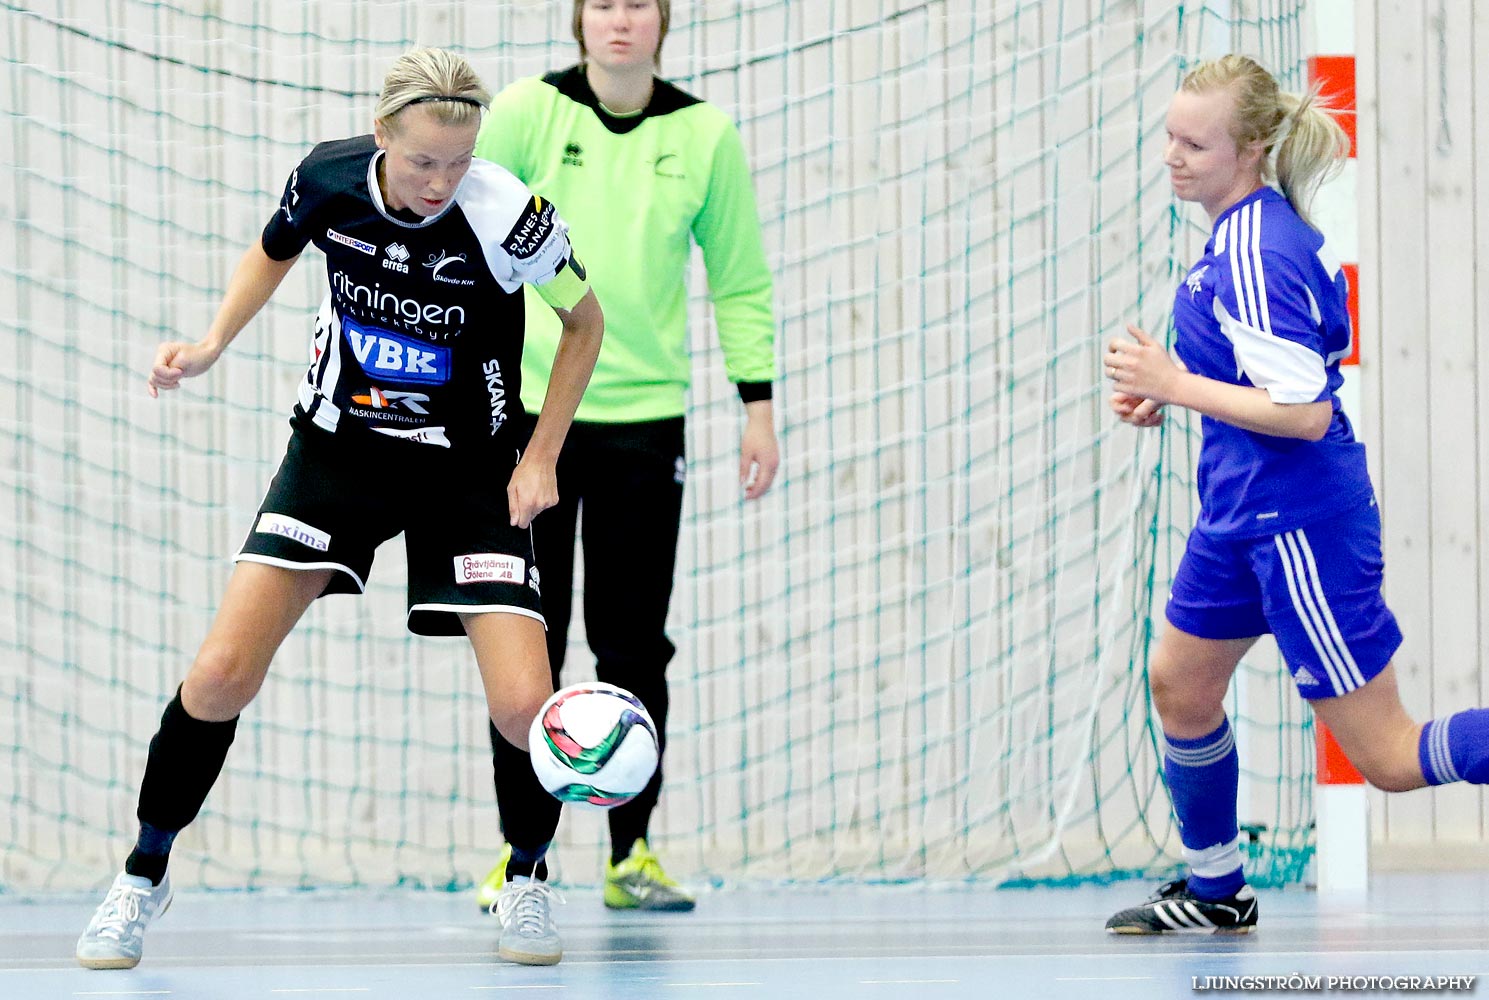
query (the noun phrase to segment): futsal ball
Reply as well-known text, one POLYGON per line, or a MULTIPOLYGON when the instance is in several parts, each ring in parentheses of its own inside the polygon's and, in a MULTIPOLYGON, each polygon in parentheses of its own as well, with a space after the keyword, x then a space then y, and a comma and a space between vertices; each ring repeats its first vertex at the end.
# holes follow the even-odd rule
POLYGON ((656 726, 638 698, 622 688, 602 682, 582 682, 558 690, 544 704, 530 727, 529 746, 534 772, 545 789, 562 802, 609 808, 628 802, 645 788, 658 766, 659 754, 656 726))

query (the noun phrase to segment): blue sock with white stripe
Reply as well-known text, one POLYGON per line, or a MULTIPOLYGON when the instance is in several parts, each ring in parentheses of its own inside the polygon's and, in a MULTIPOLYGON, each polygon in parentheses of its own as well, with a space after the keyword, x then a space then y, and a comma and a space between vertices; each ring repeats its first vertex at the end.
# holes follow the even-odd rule
POLYGON ((1419 759, 1423 775, 1430 786, 1461 781, 1473 784, 1489 784, 1489 709, 1476 708, 1462 711, 1451 716, 1427 722, 1423 727, 1419 741, 1419 759))
POLYGON ((1165 735, 1164 770, 1175 814, 1179 824, 1184 857, 1191 867, 1188 886, 1197 898, 1213 900, 1233 896, 1245 883, 1242 871, 1237 811, 1239 764, 1233 732, 1226 718, 1212 734, 1196 739, 1178 739, 1165 735))

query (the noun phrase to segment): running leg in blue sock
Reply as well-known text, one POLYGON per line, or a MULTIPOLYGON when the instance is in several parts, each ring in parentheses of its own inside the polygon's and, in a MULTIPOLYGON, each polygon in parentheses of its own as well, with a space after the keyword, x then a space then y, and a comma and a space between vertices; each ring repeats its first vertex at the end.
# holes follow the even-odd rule
POLYGON ((1489 709, 1476 708, 1462 711, 1451 716, 1426 722, 1419 738, 1419 759, 1424 778, 1431 786, 1461 781, 1473 784, 1489 784, 1489 709))
POLYGON ((1214 732, 1197 739, 1178 739, 1165 735, 1164 769, 1186 857, 1192 873, 1188 881, 1191 891, 1201 899, 1220 899, 1234 895, 1243 885, 1237 811, 1239 767, 1234 735, 1227 719, 1214 732))

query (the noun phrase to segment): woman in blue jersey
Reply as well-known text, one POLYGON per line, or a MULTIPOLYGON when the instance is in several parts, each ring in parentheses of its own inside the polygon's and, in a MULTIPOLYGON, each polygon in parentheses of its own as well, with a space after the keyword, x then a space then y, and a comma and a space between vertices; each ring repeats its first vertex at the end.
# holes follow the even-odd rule
MULTIPOLYGON (((685 478, 684 425, 689 368, 686 280, 694 242, 702 251, 727 376, 736 384, 744 413, 738 468, 742 495, 749 501, 767 492, 779 463, 772 411, 774 364, 772 290, 747 162, 737 128, 721 110, 655 76, 670 16, 667 0, 573 0, 572 23, 580 64, 514 83, 496 97, 476 150, 558 201, 593 264, 589 278, 606 312, 606 342, 559 462, 560 503, 534 522, 534 545, 544 585, 543 603, 555 683, 564 662, 571 614, 577 532, 582 523, 584 627, 599 678, 632 690, 648 708, 664 741, 668 707, 667 666, 675 651, 665 629, 672 590, 685 478)), ((503 916, 503 889, 547 870, 542 860, 558 824, 559 807, 520 766, 521 750, 491 729, 497 768, 497 797, 508 848, 479 891, 480 904, 503 916)), ((605 873, 604 903, 611 908, 691 910, 695 901, 667 876, 647 840, 662 781, 661 767, 641 796, 609 812, 611 855, 605 873)), ((544 360, 556 341, 557 327, 543 315, 529 314, 524 396, 533 407, 544 398, 544 360)))
MULTIPOLYGON (((223 765, 238 717, 260 689, 277 648, 314 600, 327 593, 361 593, 379 544, 403 532, 408 559, 408 630, 425 635, 468 635, 495 726, 518 746, 552 688, 528 528, 534 516, 557 501, 555 460, 598 354, 604 321, 558 216, 508 173, 471 156, 489 94, 464 59, 442 50, 422 49, 396 60, 374 114, 375 134, 319 144, 292 173, 272 219, 241 259, 204 339, 160 345, 148 379, 152 397, 210 368, 273 293, 310 242, 325 254, 329 288, 315 322, 310 363, 300 386, 287 452, 242 546, 214 623, 152 740, 139 795, 137 843, 75 948, 79 962, 89 968, 131 968, 140 960, 144 930, 172 901, 167 863, 175 836, 196 817, 223 765), (543 409, 529 433, 519 402, 525 283, 536 286, 563 328, 543 409), (367 490, 369 474, 395 488, 367 490)), ((552 961, 542 952, 518 961, 552 961)))
POLYGON ((1315 187, 1348 151, 1347 137, 1310 95, 1282 94, 1275 79, 1252 59, 1232 55, 1201 64, 1186 76, 1168 111, 1165 160, 1177 198, 1201 204, 1212 222, 1212 238, 1176 293, 1173 311, 1179 367, 1160 344, 1136 326, 1110 344, 1105 359, 1113 409, 1126 423, 1149 428, 1162 422, 1162 406, 1180 405, 1204 415, 1198 473, 1200 512, 1171 588, 1165 629, 1150 660, 1150 686, 1164 734, 1164 766, 1190 876, 1164 886, 1150 901, 1114 915, 1105 925, 1111 933, 1248 932, 1257 922, 1256 898, 1243 879, 1237 821, 1238 757, 1222 701, 1235 668, 1260 634, 1273 633, 1298 689, 1367 780, 1388 792, 1453 781, 1489 782, 1489 712, 1477 708, 1418 725, 1401 706, 1392 658, 1402 638, 1383 599, 1380 523, 1363 452, 1338 401, 1339 361, 1349 353, 1351 334, 1341 262, 1306 214, 1315 187))

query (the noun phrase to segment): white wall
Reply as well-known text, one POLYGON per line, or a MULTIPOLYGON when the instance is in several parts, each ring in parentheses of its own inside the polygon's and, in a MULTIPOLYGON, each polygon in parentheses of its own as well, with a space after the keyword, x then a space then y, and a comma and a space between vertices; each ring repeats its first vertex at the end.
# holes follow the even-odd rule
MULTIPOLYGON (((1489 702, 1485 672, 1489 614, 1489 403, 1489 275, 1480 266, 1489 253, 1489 6, 1466 0, 1361 0, 1357 19, 1361 241, 1362 437, 1367 441, 1384 520, 1387 598, 1407 637, 1396 662, 1404 703, 1419 720, 1489 702)), ((1380 865, 1470 864, 1480 868, 1488 859, 1485 797, 1475 788, 1459 786, 1395 797, 1372 793, 1373 836, 1380 865)))

